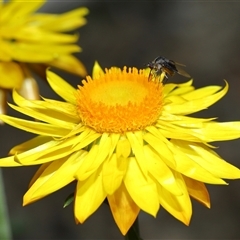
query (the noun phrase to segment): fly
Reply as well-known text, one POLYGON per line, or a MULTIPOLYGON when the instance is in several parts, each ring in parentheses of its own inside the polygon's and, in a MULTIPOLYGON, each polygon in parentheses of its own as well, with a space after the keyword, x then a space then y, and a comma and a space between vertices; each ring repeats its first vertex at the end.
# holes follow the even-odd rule
POLYGON ((158 56, 160 57, 155 58, 153 61, 148 63, 147 66, 148 67, 151 69, 149 75, 149 80, 151 80, 154 78, 160 77, 163 72, 165 73, 165 77, 168 79, 169 76, 173 76, 176 73, 185 77, 191 78, 190 77, 190 75, 179 67, 180 66, 185 67, 185 65, 175 62, 164 57, 158 56))

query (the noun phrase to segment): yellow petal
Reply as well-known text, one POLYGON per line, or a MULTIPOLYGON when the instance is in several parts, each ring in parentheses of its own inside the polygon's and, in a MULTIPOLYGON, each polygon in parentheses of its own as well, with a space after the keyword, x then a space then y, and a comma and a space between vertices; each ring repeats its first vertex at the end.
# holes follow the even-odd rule
POLYGON ((216 141, 222 141, 235 139, 240 137, 240 122, 225 122, 221 123, 217 122, 212 122, 213 119, 207 119, 204 121, 199 120, 193 121, 186 119, 186 121, 174 121, 168 122, 172 119, 168 119, 164 120, 158 120, 156 127, 158 127, 158 131, 167 138, 172 139, 177 139, 196 142, 204 142, 204 143, 216 141), (218 132, 218 134, 215 133, 218 132))
MULTIPOLYGON (((173 124, 170 122, 163 120, 159 120, 156 125, 158 132, 162 135, 167 139, 177 139, 191 141, 198 142, 202 142, 201 137, 200 135, 194 134, 195 130, 195 128, 191 128, 186 127, 178 126, 178 124, 173 124)), ((196 124, 200 125, 202 123, 196 123, 196 124)))
MULTIPOLYGON (((161 159, 165 159, 164 160, 167 164, 169 167, 174 168, 176 164, 173 153, 172 153, 168 147, 168 140, 163 137, 160 136, 161 133, 157 134, 160 135, 157 137, 151 134, 152 133, 147 133, 145 134, 144 135, 144 139, 159 155, 161 159)), ((149 129, 148 127, 147 129, 149 129)))
POLYGON ((169 167, 168 167, 160 157, 149 145, 145 145, 144 147, 144 151, 148 164, 148 169, 149 171, 153 176, 156 180, 158 182, 167 190, 173 194, 176 195, 181 195, 182 193, 178 186, 173 174, 169 167))
POLYGON ((56 112, 55 114, 51 116, 49 112, 49 114, 47 114, 48 112, 47 111, 43 111, 42 114, 40 111, 32 109, 33 108, 23 108, 10 104, 8 105, 15 110, 20 112, 31 117, 34 117, 39 120, 50 123, 50 124, 61 127, 67 129, 71 130, 71 129, 75 128, 76 124, 71 122, 66 122, 63 116, 63 121, 60 117, 56 118, 57 116, 56 112))
POLYGON ((223 141, 235 139, 240 138, 240 121, 237 121, 233 122, 222 122, 224 123, 214 122, 204 123, 203 128, 201 129, 196 129, 195 132, 202 136, 202 139, 208 141, 208 142, 217 141, 223 141))
MULTIPOLYGON (((17 162, 23 165, 35 165, 44 163, 49 161, 39 161, 37 160, 46 154, 47 154, 52 152, 52 148, 58 146, 58 142, 57 141, 51 140, 36 147, 23 152, 24 153, 16 154, 15 153, 14 160, 17 162)), ((64 151, 64 153, 62 151, 58 151, 58 155, 55 156, 55 160, 57 160, 61 158, 66 156, 66 151, 64 151), (65 155, 63 154, 65 153, 65 155)), ((64 150, 66 150, 65 148, 64 150)))
POLYGON ((186 116, 178 115, 174 115, 164 111, 161 114, 161 118, 160 116, 159 121, 162 122, 158 124, 160 125, 165 122, 173 124, 178 126, 185 127, 196 128, 200 126, 201 127, 203 127, 203 123, 210 122, 216 119, 217 118, 199 118, 186 116))
POLYGON ((99 75, 104 74, 104 72, 97 61, 96 60, 93 67, 92 78, 95 79, 99 78, 99 75))
POLYGON ((135 132, 126 132, 127 139, 128 139, 132 149, 132 151, 134 155, 135 156, 141 170, 146 177, 147 175, 147 170, 148 172, 147 165, 147 161, 144 154, 143 147, 143 135, 141 131, 137 131, 135 132))
POLYGON ((72 121, 69 119, 67 120, 72 122, 74 120, 79 126, 79 117, 77 113, 76 108, 73 104, 50 99, 42 98, 44 101, 45 102, 41 101, 41 104, 38 104, 38 107, 42 107, 49 110, 54 111, 54 110, 60 113, 69 117, 70 118, 72 118, 72 121))
POLYGON ((47 162, 49 163, 45 163, 41 165, 40 166, 37 171, 36 171, 34 175, 29 183, 29 187, 28 185, 29 189, 33 184, 42 174, 45 170, 51 163, 52 162, 47 162))
POLYGON ((1 20, 2 22, 7 21, 9 22, 11 20, 12 22, 16 22, 20 20, 19 19, 26 17, 25 16, 34 12, 42 6, 45 2, 45 0, 31 1, 28 2, 28 4, 24 4, 24 8, 22 1, 13 0, 6 3, 4 5, 1 14, 1 20))
MULTIPOLYGON (((71 104, 66 102, 62 102, 54 100, 46 99, 42 98, 46 101, 38 100, 29 100, 23 97, 15 90, 13 90, 13 99, 14 101, 20 108, 17 107, 18 110, 22 112, 24 111, 29 116, 37 118, 38 117, 42 119, 43 121, 47 122, 46 115, 49 117, 47 118, 52 120, 50 121, 55 121, 55 119, 61 120, 61 122, 70 122, 74 124, 74 125, 79 124, 80 119, 77 113, 76 108, 75 106, 71 104), (23 110, 27 108, 27 111, 23 110), (30 111, 31 108, 34 111, 30 111)), ((29 93, 29 97, 35 97, 30 95, 29 93)), ((16 110, 16 106, 14 106, 15 108, 16 110)))
POLYGON ((171 95, 172 92, 174 95, 174 90, 175 92, 177 88, 178 89, 177 87, 182 88, 187 87, 188 89, 190 85, 191 86, 193 81, 191 79, 190 81, 183 83, 180 84, 170 83, 165 84, 164 87, 163 92, 165 97, 166 96, 171 95))
POLYGON ((221 88, 220 86, 206 86, 208 87, 203 87, 187 93, 182 94, 182 96, 183 98, 188 100, 190 101, 194 99, 204 98, 212 95, 222 89, 221 88))
POLYGON ((62 69, 71 73, 81 75, 79 76, 84 76, 87 74, 85 66, 83 65, 81 61, 80 61, 75 57, 71 55, 60 55, 48 64, 51 66, 56 67, 60 69, 62 69))
POLYGON ((131 151, 131 146, 128 139, 125 138, 125 136, 121 136, 120 140, 118 142, 116 147, 116 151, 117 157, 122 157, 126 158, 130 155, 131 151))
POLYGON ((52 89, 60 96, 65 100, 75 105, 76 103, 76 89, 75 89, 69 84, 61 78, 56 74, 48 70, 47 73, 47 79, 52 89))
MULTIPOLYGON (((76 136, 63 140, 53 140, 41 145, 37 147, 22 153, 16 156, 16 161, 24 165, 34 165, 57 160, 61 158, 66 157, 70 155, 75 152, 74 145, 79 139, 83 139, 82 144, 82 148, 86 147, 89 144, 87 136, 84 140, 81 135, 81 134, 77 136, 76 136)), ((78 149, 79 152, 82 149, 78 149)), ((85 151, 87 155, 87 153, 89 152, 85 151)))
MULTIPOLYGON (((1 54, 0 57, 0 61, 5 62, 10 62, 12 59, 10 50, 8 49, 8 45, 6 41, 1 39, 0 40, 0 50, 1 54)), ((1 34, 1 27, 0 29, 0 36, 1 34)), ((0 10, 1 12, 1 8, 0 10)))
POLYGON ((85 147, 92 143, 101 136, 101 134, 96 132, 91 129, 86 127, 87 128, 83 128, 83 130, 77 130, 75 133, 74 129, 71 131, 68 137, 66 137, 66 139, 70 137, 71 136, 73 140, 72 147, 73 151, 77 151, 84 148, 85 147), (77 138, 74 139, 74 135, 77 134, 77 138), (71 134, 72 132, 76 134, 71 134))
POLYGON ((21 163, 16 162, 14 156, 9 156, 11 157, 0 158, 0 167, 19 167, 24 165, 19 164, 21 163))
POLYGON ((125 175, 128 164, 128 160, 125 158, 121 157, 117 158, 116 154, 113 154, 108 160, 104 161, 103 166, 103 185, 106 192, 109 195, 113 194, 119 187, 121 185, 124 175, 125 175))
POLYGON ((111 139, 108 135, 107 133, 103 133, 101 138, 99 144, 94 144, 88 154, 84 160, 83 164, 81 166, 77 171, 75 177, 79 180, 84 180, 90 176, 92 174, 100 167, 103 162, 107 157, 109 152, 108 151, 111 145, 111 139))
MULTIPOLYGON (((41 165, 45 167, 43 167, 38 170, 40 171, 37 171, 36 175, 40 175, 39 176, 36 180, 36 176, 34 175, 33 179, 31 181, 31 185, 29 189, 25 194, 23 198, 23 206, 24 206, 31 203, 36 201, 46 196, 52 192, 47 190, 49 190, 49 189, 44 187, 44 184, 47 183, 48 180, 57 170, 65 161, 65 159, 63 159, 50 163, 46 163, 46 165, 41 165)), ((66 185, 67 183, 65 185, 61 186, 60 187, 60 188, 66 185)), ((67 179, 69 178, 68 176, 67 179)))
POLYGON ((139 208, 155 217, 157 213, 159 208, 159 204, 157 190, 156 184, 154 183, 150 177, 146 178, 143 174, 135 158, 131 157, 130 159, 129 157, 129 163, 127 171, 125 176, 124 181, 125 186, 131 197, 138 206, 139 208))
POLYGON ((17 145, 11 149, 9 153, 10 155, 14 155, 31 149, 36 147, 40 145, 50 141, 51 139, 52 141, 52 137, 46 136, 40 136, 42 135, 38 136, 21 144, 17 145))
POLYGON ((108 195, 108 200, 114 219, 120 230, 123 235, 125 235, 136 219, 138 215, 140 210, 139 208, 132 199, 129 194, 124 185, 123 183, 120 188, 111 195, 108 195))
POLYGON ((186 86, 182 87, 176 88, 168 94, 166 99, 168 99, 172 101, 172 99, 174 99, 174 97, 173 98, 171 97, 170 96, 179 96, 180 94, 181 98, 183 94, 184 95, 190 93, 194 91, 194 87, 192 86, 186 86))
POLYGON ((61 137, 66 135, 69 131, 69 130, 56 126, 39 122, 24 120, 0 114, 0 119, 6 123, 22 130, 33 133, 46 136, 57 137, 61 137))
MULTIPOLYGON (((93 171, 88 171, 89 167, 90 169, 91 167, 97 159, 98 154, 99 150, 99 146, 97 145, 93 145, 86 156, 82 165, 81 168, 76 171, 75 178, 82 181, 86 179, 90 176, 95 172, 95 169, 91 170, 93 171)), ((94 166, 96 167, 96 170, 101 164, 100 162, 98 166, 94 166)))
POLYGON ((24 79, 24 76, 23 71, 19 65, 20 64, 18 64, 14 62, 0 62, 0 77, 1 75, 0 83, 0 87, 3 88, 10 89, 15 88, 19 88, 21 85, 24 79))
POLYGON ((187 187, 187 188, 189 195, 207 207, 210 208, 210 199, 209 194, 207 188, 206 188, 204 183, 200 182, 190 178, 183 176, 183 178, 187 187))
MULTIPOLYGON (((49 52, 49 47, 51 44, 52 48, 52 52, 55 53, 59 53, 63 51, 72 52, 79 51, 80 49, 81 48, 74 44, 70 46, 70 43, 75 43, 78 39, 78 35, 70 34, 59 33, 45 30, 35 26, 26 26, 22 27, 16 26, 11 27, 11 36, 7 36, 4 33, 5 37, 11 38, 9 37, 11 37, 18 40, 20 42, 27 42, 27 44, 28 45, 20 43, 15 45, 19 47, 23 48, 27 51, 33 48, 36 48, 37 45, 44 44, 42 50, 44 52, 49 52), (58 47, 62 46, 63 48, 62 50, 58 47), (70 50, 70 49, 74 49, 75 50, 70 50)), ((5 33, 8 29, 9 31, 9 26, 6 26, 6 28, 5 33)), ((12 45, 10 46, 16 46, 14 45, 16 44, 12 45)))
POLYGON ((62 54, 67 55, 65 54, 70 54, 75 52, 79 52, 81 50, 79 46, 72 44, 43 44, 21 43, 15 42, 13 43, 9 42, 8 45, 9 50, 13 59, 18 61, 25 62, 46 63, 52 61, 62 54), (39 49, 43 49, 40 52, 39 49))
POLYGON ((228 84, 226 81, 226 86, 220 91, 212 95, 204 97, 199 96, 199 98, 197 99, 185 100, 185 102, 181 102, 177 104, 174 102, 171 103, 164 106, 163 105, 163 110, 168 112, 172 114, 180 114, 184 115, 194 113, 199 111, 205 109, 213 104, 223 97, 227 92, 228 90, 228 84))
POLYGON ((110 156, 114 153, 112 152, 117 152, 116 149, 117 149, 117 145, 121 140, 120 141, 121 135, 122 134, 116 133, 111 133, 110 135, 111 143, 111 147, 109 149, 109 156, 110 156))
POLYGON ((207 147, 202 144, 193 143, 191 144, 184 144, 180 145, 183 147, 187 150, 186 154, 187 154, 195 161, 200 165, 209 171, 214 175, 217 177, 221 178, 230 179, 239 179, 240 177, 240 169, 228 163, 221 158, 213 151, 207 147))
POLYGON ((86 19, 83 17, 89 13, 88 9, 84 7, 82 7, 60 14, 56 15, 50 14, 38 14, 31 17, 31 21, 35 21, 40 22, 40 26, 45 29, 47 30, 60 32, 71 31, 86 24, 86 19))
POLYGON ((184 181, 182 177, 179 173, 175 172, 175 177, 183 194, 179 196, 173 195, 163 188, 159 186, 158 188, 159 194, 159 200, 161 205, 173 216, 177 219, 184 223, 184 224, 189 225, 192 213, 192 208, 191 201, 189 195, 187 191, 187 188, 184 181))
POLYGON ((78 181, 78 182, 75 194, 74 213, 77 222, 83 223, 89 216, 95 212, 102 203, 106 197, 106 193, 104 190, 102 182, 102 172, 100 167, 96 172, 92 174, 89 178, 83 181, 78 181))
POLYGON ((169 144, 169 146, 174 153, 174 157, 176 161, 176 167, 172 168, 176 171, 182 173, 182 174, 199 181, 212 184, 227 184, 220 177, 215 175, 211 168, 206 168, 200 161, 204 162, 207 160, 203 160, 204 156, 203 157, 197 156, 199 157, 199 161, 195 161, 195 158, 193 150, 189 155, 190 149, 188 152, 187 149, 188 147, 189 149, 192 143, 186 142, 179 140, 172 140, 169 144))
POLYGON ((44 170, 42 173, 32 185, 25 195, 24 196, 24 202, 23 204, 25 205, 42 198, 51 193, 56 191, 61 188, 65 186, 74 180, 74 174, 76 170, 81 162, 82 155, 84 155, 84 151, 80 151, 71 155, 68 159, 64 158, 53 162, 48 165, 44 170), (65 173, 67 172, 68 174, 65 173))

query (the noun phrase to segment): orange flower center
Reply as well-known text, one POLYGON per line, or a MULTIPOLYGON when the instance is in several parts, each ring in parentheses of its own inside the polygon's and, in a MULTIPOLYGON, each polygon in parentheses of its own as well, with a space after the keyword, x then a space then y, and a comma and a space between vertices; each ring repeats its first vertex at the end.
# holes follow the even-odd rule
POLYGON ((123 133, 127 131, 134 131, 143 129, 147 126, 154 124, 160 115, 162 107, 162 83, 150 82, 144 70, 138 70, 135 68, 129 68, 129 70, 125 66, 123 70, 116 68, 106 69, 106 73, 100 74, 97 79, 93 79, 89 76, 83 82, 83 86, 79 86, 77 97, 77 106, 79 115, 83 123, 99 132, 108 132, 123 133))

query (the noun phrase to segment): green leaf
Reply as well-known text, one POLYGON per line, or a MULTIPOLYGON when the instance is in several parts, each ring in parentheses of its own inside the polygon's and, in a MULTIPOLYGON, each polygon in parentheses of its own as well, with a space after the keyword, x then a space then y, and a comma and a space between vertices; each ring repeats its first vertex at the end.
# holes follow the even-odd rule
POLYGON ((66 199, 64 203, 63 208, 67 207, 68 206, 73 202, 74 198, 74 193, 71 193, 66 199))

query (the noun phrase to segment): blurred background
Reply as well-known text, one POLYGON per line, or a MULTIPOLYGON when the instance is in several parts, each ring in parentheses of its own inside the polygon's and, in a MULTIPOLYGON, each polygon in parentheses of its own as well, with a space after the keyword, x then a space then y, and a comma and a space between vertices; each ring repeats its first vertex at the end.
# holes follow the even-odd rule
MULTIPOLYGON (((77 54, 85 65, 90 75, 95 59, 99 62, 104 69, 113 66, 134 66, 142 69, 145 64, 159 55, 187 65, 186 71, 193 77, 195 87, 201 87, 207 85, 225 85, 223 79, 227 80, 230 86, 228 94, 216 104, 206 111, 200 112, 196 116, 207 117, 218 117, 218 121, 229 121, 240 120, 240 32, 240 2, 233 1, 115 1, 58 1, 50 0, 41 8, 41 12, 61 13, 83 5, 89 8, 90 13, 87 17, 87 25, 79 29, 80 36, 79 43, 84 52, 77 54)), ((63 210, 64 199, 75 189, 73 184, 41 200, 26 207, 22 207, 22 198, 28 187, 28 183, 36 170, 36 166, 26 168, 4 168, 3 172, 7 199, 13 235, 13 239, 106 239, 123 239, 114 222, 108 207, 104 205, 82 225, 75 225, 72 205, 63 210)), ((240 239, 240 180, 228 181, 230 186, 208 186, 211 198, 211 210, 193 201, 193 215, 189 228, 176 220, 162 208, 159 212, 156 219, 142 212, 139 218, 141 235, 143 239, 240 239)), ((32 137, 32 135, 5 125, 0 127, 0 157, 4 157, 12 147, 32 137)), ((218 147, 217 151, 224 159, 240 168, 240 140, 213 144, 218 147)), ((44 81, 39 81, 41 95, 45 97, 58 98, 44 81)), ((81 79, 73 75, 61 74, 74 86, 80 83, 81 79)), ((172 82, 184 82, 189 79, 176 75, 168 80, 172 82)), ((17 115, 13 111, 9 111, 9 115, 17 115)))

